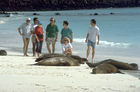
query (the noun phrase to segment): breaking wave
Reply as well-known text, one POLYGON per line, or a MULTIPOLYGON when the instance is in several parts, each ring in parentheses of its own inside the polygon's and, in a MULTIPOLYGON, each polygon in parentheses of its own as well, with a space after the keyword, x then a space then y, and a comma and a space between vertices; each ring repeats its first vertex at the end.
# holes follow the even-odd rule
MULTIPOLYGON (((131 46, 131 44, 129 43, 122 43, 116 42, 104 41, 100 41, 100 46, 107 47, 114 47, 123 48, 127 48, 131 46)), ((74 38, 74 42, 83 43, 85 43, 85 39, 76 38, 75 40, 74 38)))

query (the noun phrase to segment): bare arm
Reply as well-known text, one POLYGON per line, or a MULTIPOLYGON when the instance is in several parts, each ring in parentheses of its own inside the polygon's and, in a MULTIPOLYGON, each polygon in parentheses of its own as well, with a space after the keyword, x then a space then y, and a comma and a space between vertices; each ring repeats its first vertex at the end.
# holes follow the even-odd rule
POLYGON ((48 38, 47 39, 48 32, 46 32, 46 42, 48 38))
POLYGON ((61 41, 60 41, 62 45, 63 37, 61 34, 61 41))
POLYGON ((100 35, 97 36, 98 42, 97 40, 97 45, 99 45, 100 39, 100 35))
POLYGON ((56 34, 56 43, 58 39, 58 31, 56 34))
POLYGON ((72 36, 71 40, 71 44, 73 41, 73 33, 71 33, 71 38, 72 36))
POLYGON ((21 36, 25 35, 21 33, 21 29, 19 28, 18 27, 18 31, 21 36))
POLYGON ((39 39, 35 33, 35 37, 39 43, 39 39))
POLYGON ((85 43, 86 42, 88 41, 89 34, 89 32, 86 37, 85 43))

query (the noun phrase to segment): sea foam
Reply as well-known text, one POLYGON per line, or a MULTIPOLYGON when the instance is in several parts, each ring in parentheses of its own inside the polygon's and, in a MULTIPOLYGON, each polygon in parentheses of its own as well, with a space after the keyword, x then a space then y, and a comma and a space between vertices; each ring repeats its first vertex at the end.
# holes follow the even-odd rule
MULTIPOLYGON (((100 41, 100 46, 107 47, 114 47, 123 48, 127 48, 131 46, 131 44, 129 43, 118 42, 104 41, 100 41)), ((80 39, 82 38, 76 38, 75 37, 74 42, 83 43, 85 43, 85 38, 80 39)))
POLYGON ((0 24, 4 24, 5 22, 1 20, 0 19, 0 24))

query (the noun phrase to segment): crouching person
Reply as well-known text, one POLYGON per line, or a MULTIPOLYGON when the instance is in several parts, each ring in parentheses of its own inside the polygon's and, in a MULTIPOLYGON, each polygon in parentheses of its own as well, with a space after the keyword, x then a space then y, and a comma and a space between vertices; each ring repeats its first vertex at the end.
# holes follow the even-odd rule
POLYGON ((38 58, 40 56, 42 49, 43 42, 44 38, 43 35, 44 37, 43 32, 44 34, 41 22, 39 22, 37 28, 36 26, 35 30, 36 44, 36 51, 38 58))
POLYGON ((68 55, 72 55, 72 46, 70 42, 70 39, 66 37, 64 40, 64 44, 62 44, 62 50, 63 54, 68 55))

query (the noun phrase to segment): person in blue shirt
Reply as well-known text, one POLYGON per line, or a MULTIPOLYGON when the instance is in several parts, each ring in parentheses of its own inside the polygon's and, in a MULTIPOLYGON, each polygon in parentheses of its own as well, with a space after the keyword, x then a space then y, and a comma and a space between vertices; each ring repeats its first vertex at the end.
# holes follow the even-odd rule
POLYGON ((74 42, 73 41, 73 34, 72 30, 67 26, 69 25, 68 21, 64 21, 63 24, 64 27, 61 32, 61 44, 64 44, 64 40, 66 37, 70 39, 70 43, 74 42))

